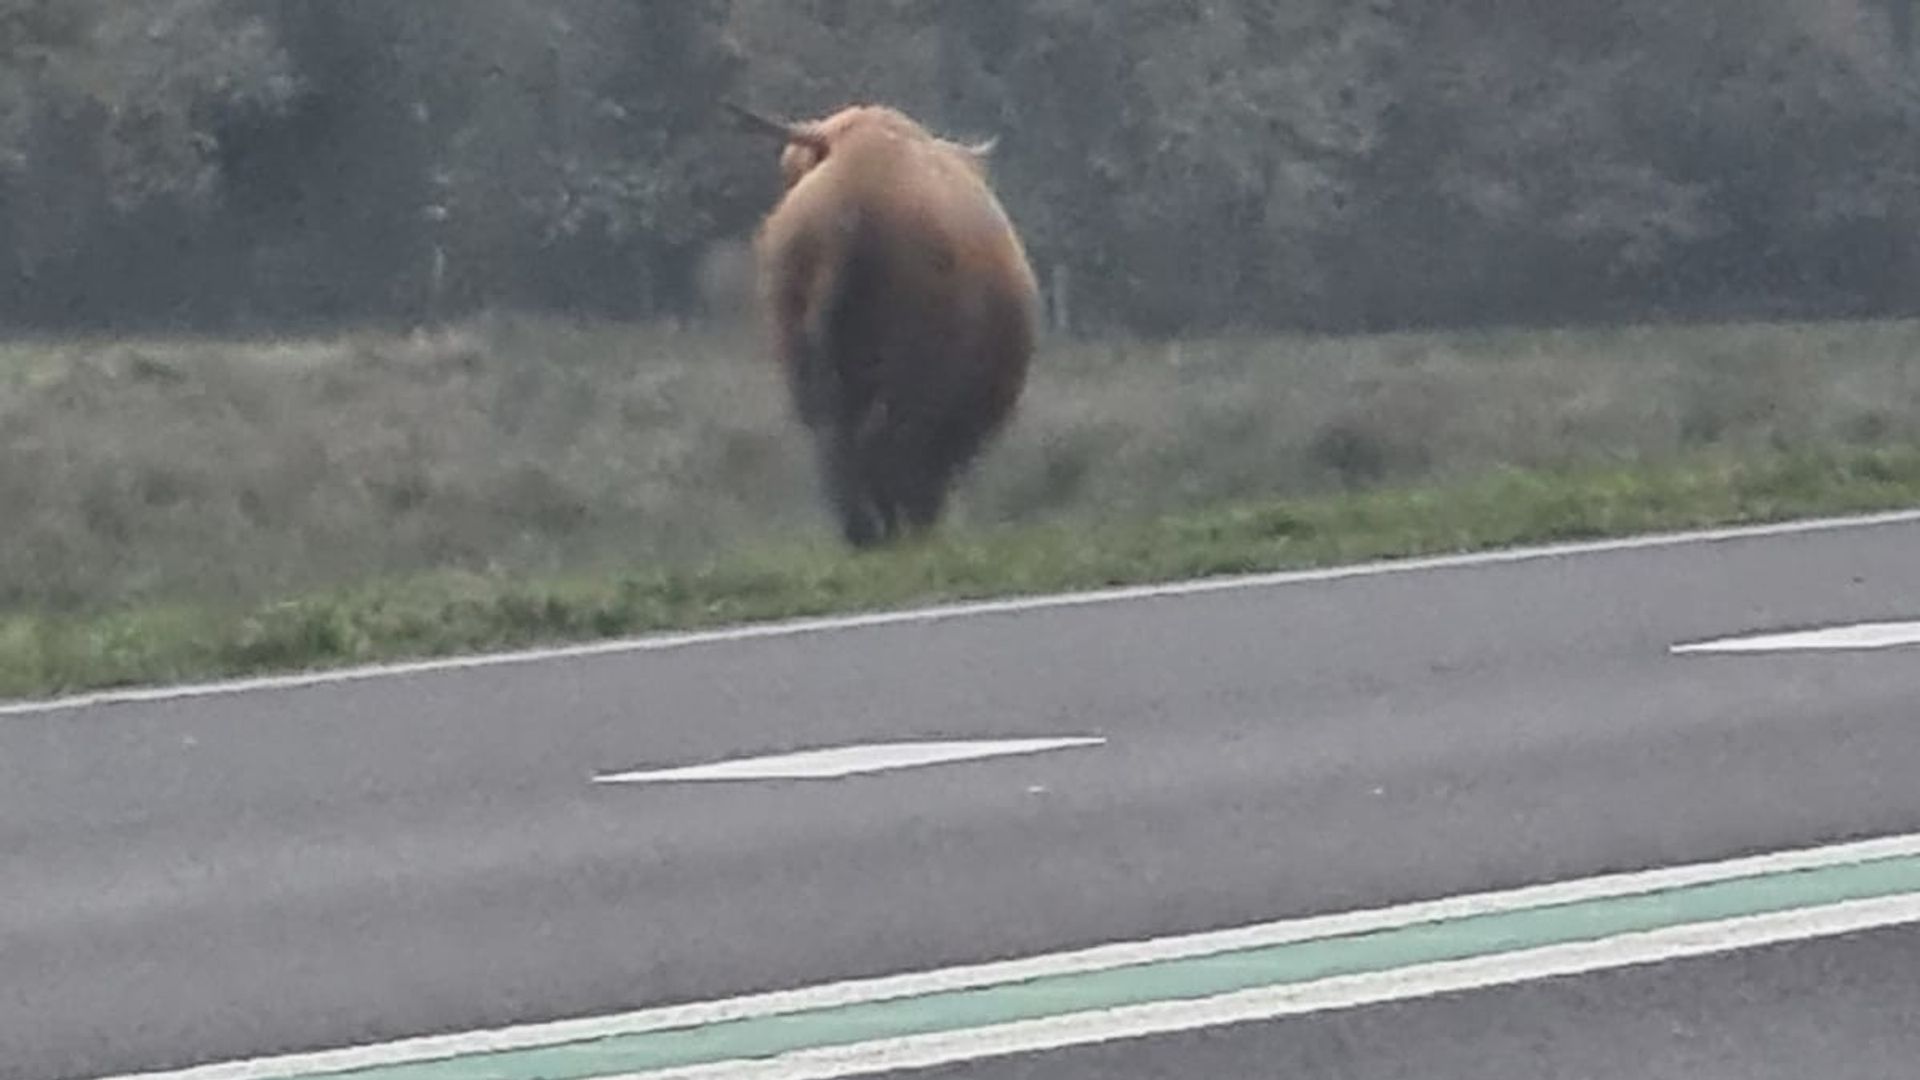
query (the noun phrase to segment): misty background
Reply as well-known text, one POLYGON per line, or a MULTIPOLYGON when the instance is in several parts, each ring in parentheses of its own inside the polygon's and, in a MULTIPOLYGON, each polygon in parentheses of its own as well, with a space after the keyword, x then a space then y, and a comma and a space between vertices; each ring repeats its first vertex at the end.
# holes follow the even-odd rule
POLYGON ((742 243, 776 195, 772 145, 733 129, 715 103, 728 95, 773 113, 804 118, 861 98, 895 103, 941 132, 1001 138, 995 178, 1048 287, 1054 318, 1078 332, 1174 335, 1230 328, 1334 330, 1607 320, 1896 314, 1913 311, 1920 235, 1920 95, 1907 0, 1626 0, 1554 4, 1508 0, 405 0, 0 0, 0 329, 249 331, 428 322, 495 308, 625 319, 690 318, 739 300, 742 243))
MULTIPOLYGON (((1264 0, 0 0, 0 687, 51 685, 109 668, 152 677, 186 634, 62 628, 66 618, 153 605, 251 605, 338 587, 368 588, 347 625, 427 578, 510 592, 522 581, 646 582, 675 568, 763 558, 796 590, 839 554, 806 443, 752 313, 749 237, 779 193, 773 142, 739 130, 721 100, 802 119, 863 99, 892 103, 953 138, 1000 137, 992 173, 1045 285, 1048 327, 1012 424, 958 488, 942 531, 965 551, 971 537, 1068 527, 1095 553, 1108 527, 1260 500, 1451 488, 1515 470, 1702 468, 1920 445, 1920 100, 1907 3, 1890 0, 1264 0)), ((1004 569, 1038 582, 1050 555, 1004 569)))

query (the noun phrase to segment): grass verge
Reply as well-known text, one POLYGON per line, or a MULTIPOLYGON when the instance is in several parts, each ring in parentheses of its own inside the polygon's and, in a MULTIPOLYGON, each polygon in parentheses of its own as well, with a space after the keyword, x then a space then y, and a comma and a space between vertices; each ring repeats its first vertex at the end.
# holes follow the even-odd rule
MULTIPOLYGON (((416 336, 366 330, 286 339, 98 338, 0 342, 0 610, 81 616, 169 603, 254 605, 285 596, 457 570, 539 579, 701 559, 714 552, 831 539, 812 452, 750 327, 599 323, 501 314, 416 336)), ((1831 446, 1920 444, 1920 320, 1414 332, 1347 336, 1225 335, 1165 342, 1048 339, 1012 425, 958 489, 949 521, 956 536, 1068 521, 1207 515, 1222 504, 1462 482, 1500 468, 1551 470, 1599 460, 1663 461, 1831 446)))
POLYGON ((1705 453, 1652 463, 1542 470, 1502 470, 1465 481, 1286 499, 1247 501, 1125 522, 1082 520, 959 532, 902 549, 858 557, 821 543, 760 546, 708 560, 629 572, 546 577, 437 572, 301 595, 256 607, 150 605, 107 614, 21 614, 0 616, 0 698, 40 697, 102 688, 330 667, 809 615, 1473 550, 1515 545, 1920 506, 1920 445, 1746 454, 1705 453))

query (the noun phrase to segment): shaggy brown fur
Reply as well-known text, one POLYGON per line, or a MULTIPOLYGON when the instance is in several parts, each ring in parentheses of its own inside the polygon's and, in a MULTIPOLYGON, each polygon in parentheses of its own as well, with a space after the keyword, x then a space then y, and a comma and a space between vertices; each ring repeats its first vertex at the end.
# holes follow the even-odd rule
POLYGON ((815 438, 829 503, 849 544, 866 548, 936 524, 952 484, 1007 422, 1024 386, 1035 340, 1039 294, 1022 243, 986 178, 989 145, 965 146, 936 136, 895 108, 857 104, 818 121, 782 124, 734 110, 784 140, 779 163, 786 191, 755 237, 760 296, 797 416, 815 438))

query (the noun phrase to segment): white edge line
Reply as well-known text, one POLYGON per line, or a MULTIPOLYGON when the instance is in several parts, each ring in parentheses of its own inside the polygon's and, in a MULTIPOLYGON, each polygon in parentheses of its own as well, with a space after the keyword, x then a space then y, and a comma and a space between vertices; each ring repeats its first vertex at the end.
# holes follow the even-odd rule
POLYGON ((505 651, 201 683, 119 689, 0 704, 0 717, 37 714, 99 706, 305 687, 386 677, 633 652, 646 652, 708 644, 1128 601, 1333 581, 1435 570, 1499 565, 1529 561, 1920 522, 1920 508, 1881 513, 1663 533, 1456 554, 1391 559, 1304 570, 1216 576, 1170 582, 738 625, 707 630, 666 633, 515 651, 505 651))
POLYGON ((982 1027, 792 1052, 771 1058, 732 1061, 608 1076, 607 1080, 829 1080, 1021 1054, 1435 996, 1861 932, 1920 921, 1920 895, 1908 894, 1631 933, 1598 939, 1297 984, 1266 987, 1196 999, 1155 1002, 982 1027))
POLYGON ((1894 858, 1920 856, 1920 833, 1706 863, 1628 872, 1344 913, 1285 920, 1223 930, 1101 945, 1078 950, 922 972, 846 981, 707 1002, 651 1008, 616 1014, 410 1038, 390 1042, 120 1076, 109 1080, 275 1080, 413 1063, 840 1007, 1237 951, 1564 904, 1634 896, 1749 877, 1804 871, 1894 858))
POLYGON ((954 764, 1104 745, 1105 736, 1065 736, 1043 738, 950 740, 853 744, 805 749, 775 754, 737 757, 696 764, 600 774, 591 778, 596 784, 722 783, 764 783, 843 779, 852 776, 954 764))

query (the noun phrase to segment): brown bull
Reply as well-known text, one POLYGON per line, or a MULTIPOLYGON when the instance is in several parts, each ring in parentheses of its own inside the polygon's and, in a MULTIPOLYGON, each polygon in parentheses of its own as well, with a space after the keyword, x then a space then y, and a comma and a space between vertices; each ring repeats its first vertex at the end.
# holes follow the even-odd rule
POLYGON ((752 126, 784 140, 779 165, 786 191, 755 237, 760 293, 796 414, 813 436, 829 504, 849 545, 866 547, 931 527, 939 519, 951 486, 1009 419, 1026 379, 1036 332, 1038 290, 1020 239, 987 181, 986 159, 993 143, 966 146, 937 137, 895 108, 855 105, 816 122, 778 123, 728 105, 752 126))

